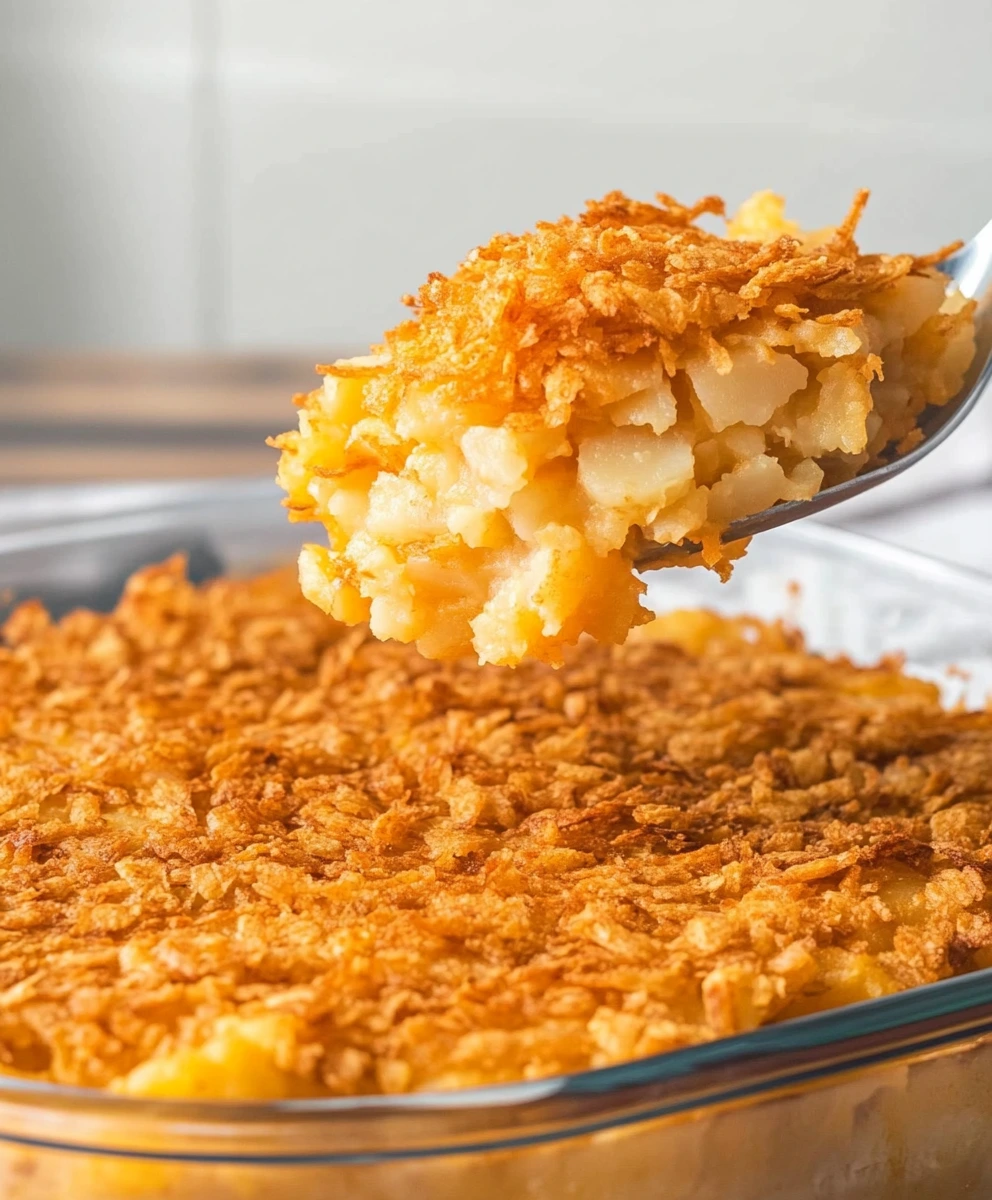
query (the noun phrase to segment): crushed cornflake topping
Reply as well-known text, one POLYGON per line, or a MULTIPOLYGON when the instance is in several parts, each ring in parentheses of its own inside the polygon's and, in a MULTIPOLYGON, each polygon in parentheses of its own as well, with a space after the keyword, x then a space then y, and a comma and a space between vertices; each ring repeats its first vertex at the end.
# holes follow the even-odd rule
POLYGON ((0 1054, 6 1072, 145 1095, 289 1096, 448 1088, 583 1070, 711 1039, 791 1016, 913 986, 992 963, 992 923, 985 879, 992 865, 992 712, 942 711, 934 687, 906 677, 892 660, 868 670, 811 655, 787 629, 699 613, 671 614, 618 649, 583 642, 557 671, 533 662, 514 670, 425 660, 415 650, 333 622, 304 600, 289 573, 193 588, 176 561, 136 574, 113 615, 78 612, 53 625, 38 605, 22 606, 6 625, 0 659, 0 1054))

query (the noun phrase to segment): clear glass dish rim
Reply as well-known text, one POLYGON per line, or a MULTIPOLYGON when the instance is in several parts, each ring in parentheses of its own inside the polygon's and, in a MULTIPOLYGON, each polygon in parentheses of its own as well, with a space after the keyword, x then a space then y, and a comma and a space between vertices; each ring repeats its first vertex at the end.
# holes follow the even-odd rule
MULTIPOLYGON (((0 1102, 105 1116, 119 1122, 151 1120, 210 1132, 211 1138, 240 1143, 250 1127, 318 1122, 323 1128, 351 1118, 436 1118, 440 1126, 451 1117, 462 1118, 456 1140, 447 1128, 436 1131, 442 1145, 390 1145, 368 1150, 276 1155, 244 1150, 208 1154, 91 1146, 100 1153, 124 1157, 255 1163, 266 1161, 340 1163, 502 1149, 577 1136, 685 1111, 703 1109, 992 1033, 992 967, 878 999, 865 1001, 707 1043, 576 1074, 451 1091, 256 1102, 145 1099, 0 1075, 0 1102), (535 1110, 542 1131, 528 1132, 530 1110, 535 1110), (492 1128, 495 1115, 512 1116, 498 1128, 492 1128), (615 1111, 608 1106, 611 1096, 622 1102, 615 1111)), ((271 501, 278 495, 268 479, 207 480, 156 488, 155 502, 147 504, 132 490, 134 502, 73 518, 65 513, 63 489, 51 489, 51 520, 44 519, 48 498, 33 507, 34 524, 0 533, 0 566, 5 555, 171 528, 178 517, 189 520, 191 507, 271 501)), ((992 611, 992 578, 835 527, 807 522, 760 535, 788 544, 833 551, 878 568, 887 564, 943 587, 992 611)), ((14 1136, 0 1130, 0 1140, 76 1151, 89 1148, 81 1142, 14 1136)))

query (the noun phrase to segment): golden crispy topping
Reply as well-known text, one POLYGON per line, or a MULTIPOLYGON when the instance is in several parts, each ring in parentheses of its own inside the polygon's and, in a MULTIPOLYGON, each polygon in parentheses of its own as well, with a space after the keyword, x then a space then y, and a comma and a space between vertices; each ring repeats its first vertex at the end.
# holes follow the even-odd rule
POLYGON ((533 662, 513 671, 434 661, 334 623, 301 598, 289 575, 191 588, 174 562, 136 575, 114 615, 75 614, 52 626, 38 606, 24 606, 7 624, 0 662, 0 1048, 5 1070, 143 1095, 288 1096, 453 1087, 605 1065, 948 976, 992 961, 992 930, 985 881, 992 859, 992 713, 942 712, 933 687, 905 677, 893 661, 868 670, 810 655, 787 630, 698 613, 676 613, 620 649, 583 643, 557 672, 533 662))

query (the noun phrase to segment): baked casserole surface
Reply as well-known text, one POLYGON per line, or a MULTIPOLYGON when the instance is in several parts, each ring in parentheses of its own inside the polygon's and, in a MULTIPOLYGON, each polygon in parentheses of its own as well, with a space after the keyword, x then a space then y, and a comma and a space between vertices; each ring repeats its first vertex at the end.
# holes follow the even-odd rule
POLYGON ((256 1098, 453 1088, 575 1071, 643 1056, 944 978, 992 963, 992 921, 985 882, 992 862, 992 713, 942 709, 936 687, 907 677, 896 660, 865 668, 811 654, 788 628, 692 611, 664 616, 619 648, 580 641, 558 671, 532 661, 514 669, 427 660, 414 649, 335 622, 304 599, 291 573, 191 586, 176 560, 134 575, 114 614, 74 613, 54 625, 38 604, 23 605, 6 624, 0 656, 0 1055, 7 1073, 140 1095, 256 1098))

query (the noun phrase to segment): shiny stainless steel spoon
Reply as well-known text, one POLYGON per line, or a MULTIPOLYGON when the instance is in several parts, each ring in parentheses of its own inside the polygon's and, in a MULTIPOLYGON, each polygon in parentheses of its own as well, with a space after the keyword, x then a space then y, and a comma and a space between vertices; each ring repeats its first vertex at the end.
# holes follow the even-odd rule
MULTIPOLYGON (((919 421, 925 439, 910 451, 847 481, 828 487, 809 500, 783 502, 754 515, 734 521, 722 535, 725 543, 748 537, 822 511, 884 483, 922 460, 954 432, 973 408, 992 378, 992 220, 974 238, 938 266, 962 295, 979 300, 976 315, 976 354, 958 395, 944 406, 926 409, 919 421)), ((699 545, 684 543, 680 546, 645 543, 634 560, 639 568, 647 569, 698 551, 699 545)))

